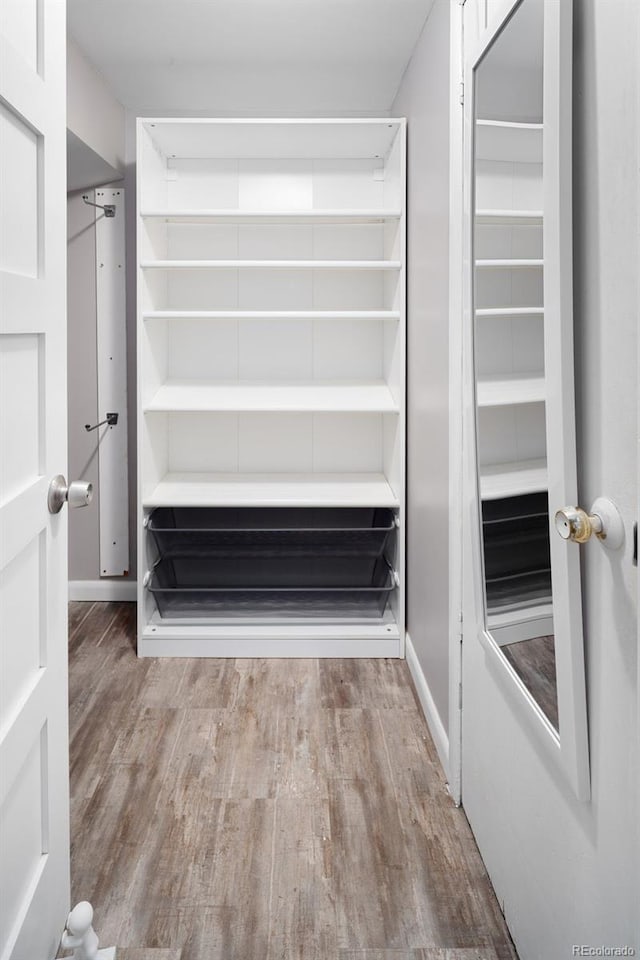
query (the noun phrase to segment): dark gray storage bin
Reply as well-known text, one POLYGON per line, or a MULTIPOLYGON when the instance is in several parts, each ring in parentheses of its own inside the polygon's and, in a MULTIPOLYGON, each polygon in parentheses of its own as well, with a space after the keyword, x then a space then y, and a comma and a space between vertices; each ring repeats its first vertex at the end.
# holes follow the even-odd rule
POLYGON ((380 618, 383 614, 389 597, 395 586, 392 572, 383 557, 376 560, 372 570, 365 573, 349 559, 332 578, 332 582, 327 584, 328 570, 323 581, 318 570, 316 581, 304 583, 302 575, 289 570, 289 582, 275 585, 275 577, 264 563, 253 558, 240 558, 232 571, 226 569, 227 561, 223 559, 217 565, 209 564, 206 571, 208 582, 204 584, 205 574, 196 568, 202 561, 195 557, 193 566, 185 566, 165 557, 154 566, 148 589, 154 595, 161 618, 185 618, 271 616, 358 618, 380 618), (184 582, 198 580, 199 586, 184 582))
POLYGON ((372 558, 381 557, 395 528, 394 511, 384 508, 252 508, 156 508, 149 518, 148 525, 161 557, 167 558, 188 557, 268 557, 276 561, 284 555, 302 557, 319 556, 372 558))

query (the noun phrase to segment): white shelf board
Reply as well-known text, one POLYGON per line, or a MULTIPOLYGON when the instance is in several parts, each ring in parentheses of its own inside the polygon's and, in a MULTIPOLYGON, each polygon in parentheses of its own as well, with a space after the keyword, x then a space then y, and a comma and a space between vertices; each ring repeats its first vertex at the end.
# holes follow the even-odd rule
POLYGON ((521 269, 542 268, 544 264, 543 259, 477 259, 475 263, 476 268, 487 269, 512 269, 516 268, 521 269))
POLYGON ((521 210, 499 209, 477 209, 475 216, 476 224, 522 225, 538 225, 543 223, 543 210, 521 210))
POLYGON ((400 311, 373 310, 366 311, 323 311, 319 310, 281 311, 246 311, 234 310, 218 311, 198 310, 192 311, 171 310, 145 311, 142 315, 144 320, 159 319, 312 319, 343 319, 400 320, 400 311))
POLYGON ((479 407, 490 407, 531 403, 545 401, 545 375, 520 373, 488 378, 479 378, 477 386, 477 402, 479 407))
POLYGON ((544 307, 503 307, 495 308, 479 308, 475 310, 475 314, 476 318, 494 318, 503 317, 507 318, 514 317, 530 316, 535 317, 544 315, 544 307))
POLYGON ((535 620, 545 619, 553 616, 553 606, 549 599, 547 602, 541 601, 526 606, 519 604, 516 608, 488 614, 487 619, 488 623, 491 628, 500 628, 512 626, 520 623, 535 620))
POLYGON ((476 131, 475 154, 477 159, 498 161, 542 164, 543 128, 542 123, 522 123, 484 119, 478 119, 476 123, 476 131))
POLYGON ((375 271, 398 271, 401 266, 401 261, 381 260, 229 260, 156 260, 142 261, 140 265, 142 269, 165 269, 169 270, 180 269, 279 269, 288 270, 303 269, 375 271))
POLYGON ((145 210, 139 215, 144 219, 181 223, 282 223, 306 224, 321 223, 342 223, 353 224, 372 223, 399 220, 401 216, 401 210, 369 209, 255 210, 225 209, 214 209, 194 210, 183 209, 179 210, 145 210))
POLYGON ((395 118, 338 119, 322 118, 303 120, 291 118, 140 118, 137 123, 146 130, 161 152, 168 157, 199 159, 219 158, 294 159, 384 158, 388 153, 398 132, 403 127, 403 120, 395 118))
POLYGON ((172 412, 346 412, 398 413, 399 408, 387 384, 382 381, 341 381, 259 382, 241 381, 213 382, 197 380, 170 380, 161 386, 155 395, 144 407, 145 412, 161 411, 172 412))
POLYGON ((547 471, 546 460, 542 459, 486 465, 480 468, 480 491, 482 500, 492 500, 538 492, 547 491, 547 471))
POLYGON ((144 507, 173 506, 222 506, 229 507, 252 506, 334 506, 396 507, 400 504, 384 475, 373 473, 337 474, 294 474, 290 473, 260 474, 168 473, 143 502, 144 507))
POLYGON ((159 624, 152 622, 143 628, 139 638, 137 654, 141 657, 198 657, 241 658, 245 657, 300 658, 398 658, 404 654, 398 626, 394 623, 344 621, 340 624, 289 624, 285 621, 273 624, 237 625, 172 625, 170 620, 159 624))

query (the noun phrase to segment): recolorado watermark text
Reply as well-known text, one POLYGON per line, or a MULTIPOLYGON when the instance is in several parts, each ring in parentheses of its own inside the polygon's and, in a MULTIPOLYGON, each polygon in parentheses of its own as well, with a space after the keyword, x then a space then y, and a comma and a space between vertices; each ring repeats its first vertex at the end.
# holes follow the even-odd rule
POLYGON ((580 945, 574 944, 572 948, 572 956, 577 957, 636 957, 636 952, 635 948, 628 946, 607 946, 580 945))

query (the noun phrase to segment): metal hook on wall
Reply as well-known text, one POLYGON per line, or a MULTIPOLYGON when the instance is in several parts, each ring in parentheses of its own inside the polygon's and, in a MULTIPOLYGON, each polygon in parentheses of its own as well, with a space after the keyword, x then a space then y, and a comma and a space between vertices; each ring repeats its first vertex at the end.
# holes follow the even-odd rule
POLYGON ((105 424, 112 426, 117 425, 119 413, 107 413, 106 418, 102 421, 93 426, 85 423, 85 431, 90 432, 105 424))
POLYGON ((106 218, 114 218, 115 216, 116 208, 115 204, 107 204, 103 205, 90 201, 87 195, 82 195, 82 198, 86 205, 90 205, 103 210, 106 218))

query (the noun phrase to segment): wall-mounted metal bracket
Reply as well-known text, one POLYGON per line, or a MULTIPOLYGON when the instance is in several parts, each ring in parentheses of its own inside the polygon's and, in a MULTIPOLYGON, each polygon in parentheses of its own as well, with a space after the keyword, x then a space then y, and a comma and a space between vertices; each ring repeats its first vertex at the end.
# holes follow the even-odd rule
POLYGON ((106 204, 104 205, 98 204, 89 200, 87 195, 82 195, 82 198, 85 204, 90 205, 103 210, 106 218, 115 218, 116 208, 115 204, 106 204))
POLYGON ((107 424, 111 426, 117 425, 118 421, 119 413, 107 413, 106 418, 102 421, 92 426, 88 424, 85 424, 85 430, 88 432, 98 429, 101 425, 107 424))

